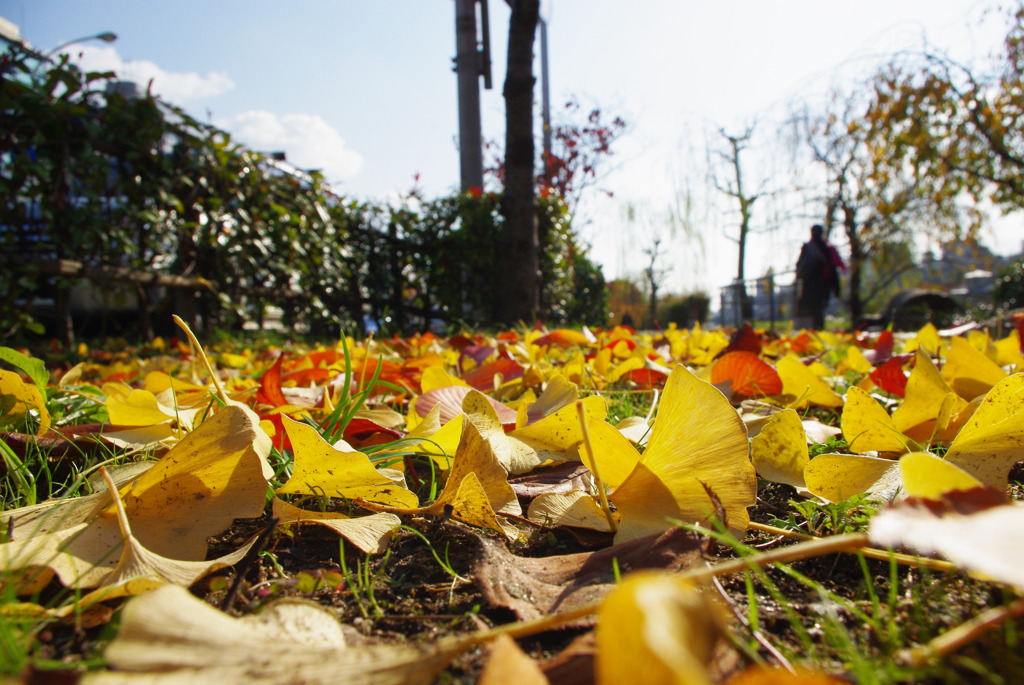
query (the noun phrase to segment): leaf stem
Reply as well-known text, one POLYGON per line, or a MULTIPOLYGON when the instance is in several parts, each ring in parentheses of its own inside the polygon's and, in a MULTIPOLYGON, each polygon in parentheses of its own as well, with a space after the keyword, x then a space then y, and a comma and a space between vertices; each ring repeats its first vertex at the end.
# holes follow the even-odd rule
POLYGON ((228 403, 229 399, 216 374, 202 346, 188 325, 177 314, 172 314, 172 319, 184 332, 196 349, 199 356, 212 380, 215 387, 217 396, 224 404, 228 403))
POLYGON ((612 532, 617 532, 617 524, 611 511, 604 485, 599 473, 596 457, 592 446, 587 418, 586 407, 582 401, 577 401, 576 406, 582 434, 584 446, 590 458, 589 466, 594 478, 600 504, 612 532))
POLYGON ((960 625, 938 636, 925 645, 903 650, 897 655, 900 660, 915 668, 921 668, 936 660, 940 659, 974 641, 987 632, 994 629, 1007 620, 1024 615, 1024 598, 1019 598, 1009 604, 989 609, 960 625))
MULTIPOLYGON (((912 555, 894 552, 887 550, 869 547, 860 548, 859 553, 866 557, 885 561, 892 560, 904 565, 922 567, 941 572, 952 572, 957 569, 956 565, 945 561, 912 555)), ((779 535, 802 541, 818 540, 825 539, 794 531, 754 522, 750 522, 747 528, 771 534, 779 535)))

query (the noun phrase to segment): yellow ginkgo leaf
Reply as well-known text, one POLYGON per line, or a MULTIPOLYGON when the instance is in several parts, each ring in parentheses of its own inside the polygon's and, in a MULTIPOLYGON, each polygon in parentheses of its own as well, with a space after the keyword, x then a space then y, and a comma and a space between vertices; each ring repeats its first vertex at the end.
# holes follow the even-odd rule
POLYGON ((580 445, 579 452, 582 461, 590 470, 599 473, 602 481, 607 487, 616 488, 626 480, 642 457, 628 439, 621 431, 602 420, 594 419, 588 416, 588 424, 591 446, 597 459, 596 470, 592 457, 584 445, 580 445))
POLYGON ((612 530, 607 517, 596 498, 585 492, 575 490, 567 493, 547 493, 539 495, 530 504, 527 515, 530 520, 545 526, 568 526, 608 532, 612 530))
POLYGON ((941 346, 941 339, 939 336, 937 328, 933 324, 929 322, 922 327, 917 333, 912 342, 920 349, 924 349, 928 353, 933 355, 938 353, 941 346))
POLYGON ((908 439, 901 433, 884 407, 868 393, 855 386, 848 389, 840 423, 843 434, 851 450, 858 453, 875 452, 901 454, 908 451, 908 439))
MULTIPOLYGON (((906 387, 904 400, 892 415, 892 421, 898 431, 922 444, 931 437, 937 419, 946 397, 954 392, 943 378, 929 355, 919 348, 916 353, 915 365, 909 376, 906 387)), ((954 395, 956 399, 948 409, 952 413, 957 413, 966 408, 966 401, 954 395)))
POLYGON ((411 515, 450 516, 463 522, 496 530, 513 539, 518 533, 515 527, 496 514, 503 513, 519 516, 523 513, 517 497, 507 480, 507 471, 499 460, 496 449, 506 446, 504 434, 495 416, 476 415, 463 420, 462 433, 444 488, 436 500, 428 506, 414 509, 383 506, 367 502, 363 505, 373 510, 411 515))
POLYGON ((43 435, 49 430, 50 422, 50 416, 46 408, 44 400, 36 384, 24 382, 19 374, 11 371, 0 370, 0 427, 17 427, 31 410, 38 413, 39 419, 38 435, 43 435))
POLYGON ((790 408, 772 415, 751 442, 751 454, 754 467, 760 476, 773 482, 789 484, 797 488, 805 488, 804 469, 809 460, 805 429, 798 413, 790 408))
MULTIPOLYGON (((517 497, 507 481, 507 473, 495 452, 495 443, 501 441, 494 429, 487 431, 486 435, 480 430, 478 421, 464 420, 463 433, 447 480, 441 494, 435 502, 421 511, 435 516, 441 516, 447 507, 452 507, 452 517, 470 524, 491 528, 514 538, 517 533, 514 527, 503 519, 497 519, 495 513, 506 513, 519 516, 523 513, 517 497)), ((494 417, 494 424, 500 426, 494 417)))
POLYGON ((747 508, 756 502, 756 476, 749 458, 747 431, 739 415, 722 393, 680 365, 673 370, 668 378, 648 445, 640 461, 622 484, 610 496, 621 516, 616 543, 667 529, 672 519, 690 523, 702 523, 718 513, 724 517, 731 530, 744 532, 749 522, 747 508))
POLYGON ((432 408, 430 412, 411 430, 402 439, 392 446, 382 448, 374 454, 379 457, 390 454, 417 454, 427 456, 433 460, 437 466, 444 470, 449 469, 461 435, 464 416, 460 414, 442 426, 439 419, 441 407, 439 405, 432 408))
POLYGON ((950 347, 945 364, 942 370, 942 376, 959 395, 969 401, 986 393, 1001 380, 1007 376, 1006 372, 987 356, 979 351, 962 337, 954 337, 950 342, 950 347))
POLYGON ((888 475, 894 474, 898 477, 898 461, 867 456, 844 454, 822 454, 810 460, 803 472, 807 488, 812 494, 832 502, 838 502, 863 493, 876 490, 876 486, 888 475))
POLYGON ((950 462, 927 452, 913 452, 902 456, 899 462, 904 489, 908 496, 931 499, 935 499, 950 491, 968 489, 982 486, 980 481, 950 462))
POLYGON ((724 621, 721 608, 711 600, 709 595, 687 581, 668 574, 647 571, 631 574, 607 596, 599 612, 596 633, 596 669, 597 683, 629 683, 633 685, 660 685, 666 683, 709 684, 713 682, 707 668, 717 643, 724 635, 724 621))
POLYGON ((414 493, 396 484, 380 473, 365 454, 340 443, 341 447, 329 445, 315 428, 305 423, 295 421, 284 415, 282 419, 294 451, 294 464, 292 476, 276 493, 281 494, 323 494, 353 499, 360 498, 390 506, 405 508, 418 506, 418 500, 414 493))
POLYGON ((547 459, 539 455, 536 449, 510 434, 506 434, 502 424, 488 398, 478 391, 473 390, 463 399, 464 422, 474 423, 478 431, 500 463, 508 473, 515 475, 527 473, 547 459))
POLYGON ((385 550, 395 528, 401 524, 401 518, 391 513, 379 513, 353 518, 337 512, 326 512, 303 510, 276 497, 272 504, 273 516, 279 520, 279 524, 300 523, 311 523, 330 528, 368 554, 380 554, 385 550))
POLYGON ((795 356, 790 355, 780 359, 776 365, 776 369, 783 383, 783 394, 796 398, 790 406, 797 409, 813 405, 831 408, 837 408, 843 406, 843 399, 816 373, 806 366, 795 356))
MULTIPOLYGON (((258 428, 258 417, 248 408, 231 405, 223 408, 189 434, 151 468, 119 489, 125 513, 131 524, 131 536, 146 553, 173 560, 201 562, 207 558, 208 538, 228 528, 236 518, 254 518, 263 512, 268 479, 273 474, 266 460, 271 440, 258 428)), ((50 502, 4 513, 0 518, 5 529, 13 530, 13 540, 0 546, 0 566, 19 568, 45 566, 52 568, 67 587, 95 587, 104 582, 119 563, 126 535, 119 527, 118 504, 111 504, 110 494, 103 490, 92 495, 50 502)))
MULTIPOLYGON (((580 416, 574 402, 534 423, 509 433, 510 437, 520 440, 536 450, 541 460, 553 459, 562 461, 578 459, 577 449, 583 440, 583 429, 580 425, 580 416)), ((587 416, 596 420, 602 420, 609 414, 602 396, 592 395, 579 400, 586 406, 587 416)))
POLYGON ((945 459, 972 475, 985 484, 1003 487, 1007 485, 1009 472, 1013 464, 1024 458, 1024 374, 1015 374, 1002 379, 989 391, 960 431, 945 455, 945 459))
POLYGON ((104 389, 107 393, 106 405, 108 410, 110 424, 125 426, 145 426, 168 423, 174 418, 173 413, 164 410, 154 394, 146 390, 133 389, 113 384, 105 384, 104 389))

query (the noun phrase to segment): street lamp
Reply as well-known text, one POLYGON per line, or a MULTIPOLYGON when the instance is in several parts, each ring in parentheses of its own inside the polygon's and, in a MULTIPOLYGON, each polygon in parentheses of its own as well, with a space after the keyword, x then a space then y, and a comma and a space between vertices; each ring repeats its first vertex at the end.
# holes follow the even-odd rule
POLYGON ((99 40, 107 43, 111 43, 117 40, 118 36, 112 32, 104 32, 83 37, 68 41, 52 49, 43 55, 44 59, 48 60, 61 50, 67 47, 81 42, 85 42, 91 40, 99 40))

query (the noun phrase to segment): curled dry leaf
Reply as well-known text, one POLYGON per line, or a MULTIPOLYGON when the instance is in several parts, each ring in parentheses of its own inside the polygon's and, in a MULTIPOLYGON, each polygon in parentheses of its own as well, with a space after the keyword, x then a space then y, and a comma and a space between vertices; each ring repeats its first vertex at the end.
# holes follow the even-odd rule
POLYGON ((492 642, 488 659, 478 680, 476 685, 506 685, 511 682, 520 685, 548 685, 549 682, 537 662, 524 653, 512 638, 506 635, 501 635, 492 642))
POLYGON ((302 509, 275 498, 272 504, 273 516, 278 519, 280 525, 292 523, 310 523, 330 528, 363 551, 370 554, 379 554, 384 552, 395 528, 401 524, 401 519, 392 513, 377 513, 363 517, 351 518, 339 513, 312 511, 302 509))
MULTIPOLYGON (((236 518, 258 517, 263 511, 270 470, 265 458, 271 444, 258 425, 258 417, 248 409, 229 404, 200 425, 149 470, 121 487, 121 496, 134 540, 148 552, 167 559, 201 562, 206 558, 207 538, 228 528, 236 518)), ((13 532, 11 542, 0 545, 0 563, 9 568, 47 567, 53 570, 67 587, 92 588, 104 583, 121 561, 124 538, 117 521, 117 506, 110 504, 110 493, 103 492, 88 496, 56 501, 0 514, 0 521, 13 532)))
MULTIPOLYGON (((473 566, 473 578, 491 605, 509 608, 521 619, 529 619, 569 610, 600 600, 616 585, 615 563, 622 573, 642 569, 658 569, 678 571, 700 562, 707 547, 706 539, 677 527, 658 534, 636 539, 597 551, 539 558, 517 557, 498 542, 479 536, 480 556, 473 566)), ((592 623, 592 619, 583 619, 583 623, 592 623)))
POLYGON ((451 660, 471 645, 467 639, 449 638, 425 646, 368 644, 346 649, 342 628, 333 615, 315 605, 295 600, 281 600, 255 615, 239 619, 224 614, 179 587, 167 586, 133 599, 126 605, 120 629, 104 655, 110 667, 117 670, 90 673, 81 680, 86 685, 114 685, 122 683, 186 684, 206 682, 222 685, 253 685, 288 682, 332 684, 340 682, 370 685, 428 685, 451 660))

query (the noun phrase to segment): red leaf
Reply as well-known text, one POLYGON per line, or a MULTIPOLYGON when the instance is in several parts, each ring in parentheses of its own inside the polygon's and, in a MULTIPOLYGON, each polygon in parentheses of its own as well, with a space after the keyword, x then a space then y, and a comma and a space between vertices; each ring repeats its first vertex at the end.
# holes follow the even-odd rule
POLYGON ((495 376, 501 374, 503 382, 523 376, 523 367, 514 360, 507 358, 500 358, 470 371, 462 376, 462 380, 478 390, 487 391, 493 390, 495 376))
POLYGON ((285 355, 282 353, 271 367, 261 376, 260 383, 260 389, 257 393, 257 401, 263 404, 277 407, 289 404, 281 390, 281 366, 285 355))
POLYGON ((898 397, 904 397, 907 383, 907 377, 903 370, 903 365, 908 358, 905 356, 897 356, 890 359, 870 373, 871 380, 885 392, 898 397))
POLYGON ((663 387, 668 376, 663 372, 657 370, 644 368, 640 369, 633 369, 623 374, 622 377, 646 389, 659 388, 663 387))
POLYGON ((763 343, 763 337, 756 332, 749 324, 744 323, 742 328, 737 330, 733 335, 724 353, 736 351, 741 351, 750 352, 756 354, 760 354, 763 343))
POLYGON ((776 370, 758 357, 756 353, 745 351, 735 351, 727 353, 718 359, 712 368, 711 377, 712 385, 732 381, 732 393, 746 397, 781 394, 782 390, 782 382, 776 370))

